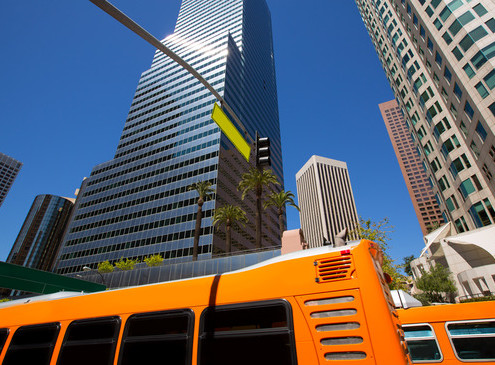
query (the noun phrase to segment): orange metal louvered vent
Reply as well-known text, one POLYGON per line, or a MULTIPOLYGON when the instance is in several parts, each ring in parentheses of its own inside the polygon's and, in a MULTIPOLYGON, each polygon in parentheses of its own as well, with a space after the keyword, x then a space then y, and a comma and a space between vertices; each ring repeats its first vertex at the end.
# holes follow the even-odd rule
POLYGON ((354 264, 350 252, 347 250, 342 252, 340 256, 317 260, 314 263, 316 270, 316 277, 315 281, 319 283, 331 282, 332 281, 347 279, 351 278, 354 271, 354 264))

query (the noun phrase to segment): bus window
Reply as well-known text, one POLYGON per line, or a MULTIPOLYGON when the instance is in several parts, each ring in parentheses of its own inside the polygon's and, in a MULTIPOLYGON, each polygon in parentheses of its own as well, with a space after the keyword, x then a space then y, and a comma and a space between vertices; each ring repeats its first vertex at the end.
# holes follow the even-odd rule
POLYGON ((166 354, 167 363, 174 364, 190 364, 192 356, 193 330, 194 328, 194 313, 188 309, 187 310, 136 314, 130 317, 126 324, 120 354, 120 359, 119 364, 126 365, 152 364, 163 358, 164 354, 166 354))
POLYGON ((442 355, 433 330, 429 324, 421 324, 419 325, 403 325, 403 331, 404 331, 408 349, 412 360, 414 363, 429 362, 442 362, 442 355))
POLYGON ((211 307, 207 308, 202 314, 200 332, 199 365, 228 365, 234 363, 242 365, 270 365, 274 364, 287 365, 295 365, 296 358, 291 309, 287 301, 277 300, 278 301, 261 302, 238 305, 211 307))
POLYGON ((73 321, 68 327, 60 353, 57 365, 76 365, 74 364, 108 365, 113 364, 117 340, 120 327, 120 317, 105 317, 101 318, 89 319, 73 321))
POLYGON ((495 323, 494 319, 489 321, 452 322, 446 323, 447 332, 451 341, 457 357, 461 360, 495 360, 495 323))
POLYGON ((60 323, 48 323, 48 324, 24 326, 17 329, 14 334, 4 359, 3 365, 17 365, 21 364, 40 365, 49 365, 60 328, 60 323))
POLYGON ((9 331, 8 329, 0 329, 0 355, 1 353, 4 345, 8 337, 9 331))

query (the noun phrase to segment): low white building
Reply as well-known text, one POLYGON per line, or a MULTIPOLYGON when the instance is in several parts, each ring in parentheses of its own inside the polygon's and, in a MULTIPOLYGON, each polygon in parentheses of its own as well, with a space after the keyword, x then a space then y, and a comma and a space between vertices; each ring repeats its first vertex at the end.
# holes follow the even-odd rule
POLYGON ((456 234, 455 228, 450 222, 424 237, 426 246, 419 257, 411 262, 411 266, 415 280, 421 277, 421 270, 428 271, 431 266, 438 263, 450 270, 457 287, 459 297, 469 297, 486 295, 491 293, 495 295, 495 224, 460 234, 456 234))

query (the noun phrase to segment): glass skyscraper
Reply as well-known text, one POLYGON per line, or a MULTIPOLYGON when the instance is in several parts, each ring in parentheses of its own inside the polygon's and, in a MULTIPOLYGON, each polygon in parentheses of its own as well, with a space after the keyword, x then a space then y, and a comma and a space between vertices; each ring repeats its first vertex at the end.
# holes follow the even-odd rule
POLYGON ((495 17, 495 2, 487 0, 355 0, 364 22, 404 116, 407 127, 417 149, 445 221, 451 221, 459 233, 495 223, 495 17))
MULTIPOLYGON (((58 259, 57 272, 62 274, 81 271, 83 266, 95 267, 98 263, 106 260, 115 261, 122 257, 139 259, 157 253, 171 262, 191 260, 197 203, 197 192, 187 190, 191 184, 200 181, 211 181, 215 190, 214 198, 204 204, 199 256, 207 258, 224 251, 224 234, 213 227, 211 218, 215 208, 227 204, 241 205, 251 220, 233 234, 233 250, 247 250, 255 247, 254 194, 241 201, 237 186, 241 175, 250 167, 210 118, 215 98, 190 74, 157 50, 150 68, 143 73, 137 87, 114 159, 96 166, 83 184, 58 259)), ((183 0, 174 33, 163 40, 164 44, 193 66, 225 99, 240 119, 253 140, 256 132, 271 139, 272 168, 282 184, 283 178, 279 122, 270 13, 264 0, 183 0)), ((276 213, 274 209, 264 211, 263 247, 280 246, 276 213)))

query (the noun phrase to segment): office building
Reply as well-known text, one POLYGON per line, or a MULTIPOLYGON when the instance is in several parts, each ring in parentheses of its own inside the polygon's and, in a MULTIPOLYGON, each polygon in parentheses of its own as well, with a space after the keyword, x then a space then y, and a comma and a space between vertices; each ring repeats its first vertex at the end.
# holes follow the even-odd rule
POLYGON ((47 271, 51 271, 54 265, 56 256, 61 243, 64 231, 74 204, 74 199, 65 198, 52 195, 40 195, 36 196, 6 262, 32 268, 47 271))
POLYGON ((391 141, 413 205, 419 223, 424 236, 432 229, 441 225, 444 221, 438 204, 433 193, 432 187, 428 179, 427 174, 406 124, 401 110, 395 99, 387 102, 378 104, 391 141))
POLYGON ((495 3, 488 0, 475 1, 459 0, 449 1, 435 0, 355 0, 395 95, 403 112, 406 124, 424 164, 436 198, 445 221, 451 221, 459 233, 495 223, 495 178, 495 90, 495 18, 495 3))
MULTIPOLYGON (((197 192, 187 190, 191 184, 200 181, 211 181, 215 190, 214 198, 204 203, 200 243, 200 258, 209 258, 225 251, 225 236, 222 231, 213 229, 211 217, 215 208, 227 204, 239 205, 246 209, 250 222, 233 233, 232 251, 255 249, 255 208, 254 195, 250 195, 243 201, 237 188, 242 173, 246 172, 249 165, 210 118, 215 98, 190 74, 157 50, 150 68, 141 75, 114 158, 95 167, 84 183, 75 205, 75 212, 69 226, 58 261, 57 272, 63 274, 81 271, 83 266, 96 267, 98 263, 107 260, 114 262, 122 257, 141 260, 148 255, 161 254, 169 263, 191 260, 197 204, 197 192)), ((174 33, 163 40, 164 44, 193 66, 224 98, 245 126, 248 138, 254 139, 256 132, 271 139, 272 169, 283 183, 280 135, 270 13, 264 0, 199 1, 195 0, 183 0, 180 9, 174 33)), ((276 210, 264 211, 263 247, 280 247, 276 210)))
MULTIPOLYGON (((312 156, 308 161, 296 174, 296 181, 301 228, 310 248, 321 246, 328 242, 333 244, 335 236, 347 227, 350 234, 359 219, 356 208, 346 163, 318 156, 312 156)), ((358 238, 351 234, 348 238, 353 239, 358 238)))
POLYGON ((22 166, 22 163, 0 152, 0 206, 1 206, 6 197, 6 196, 19 172, 22 166))

